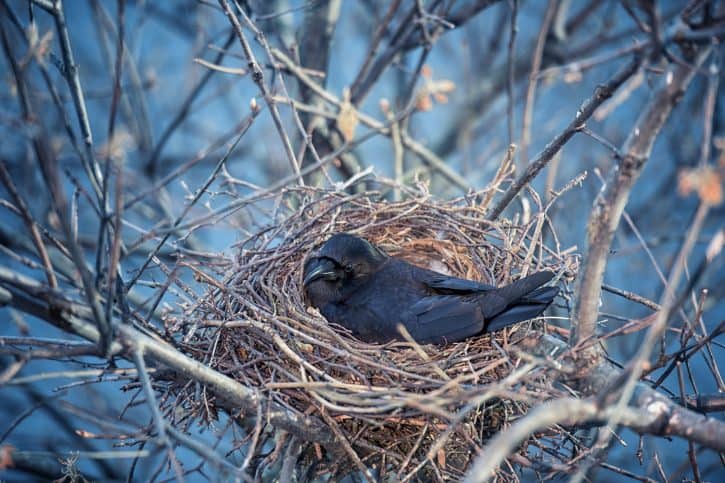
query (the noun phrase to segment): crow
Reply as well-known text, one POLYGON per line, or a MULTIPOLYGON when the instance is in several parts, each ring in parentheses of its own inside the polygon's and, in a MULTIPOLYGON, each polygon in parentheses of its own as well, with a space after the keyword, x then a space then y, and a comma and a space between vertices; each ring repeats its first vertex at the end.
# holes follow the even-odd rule
POLYGON ((442 344, 456 342, 482 333, 495 331, 515 323, 537 317, 547 308, 558 293, 558 287, 544 286, 555 274, 549 271, 537 272, 500 288, 475 281, 453 277, 422 268, 387 254, 368 240, 346 233, 338 233, 327 240, 318 252, 313 254, 306 260, 303 270, 303 287, 311 304, 330 322, 346 328, 362 341, 384 343, 393 340, 405 340, 397 326, 402 325, 414 340, 422 344, 442 344))

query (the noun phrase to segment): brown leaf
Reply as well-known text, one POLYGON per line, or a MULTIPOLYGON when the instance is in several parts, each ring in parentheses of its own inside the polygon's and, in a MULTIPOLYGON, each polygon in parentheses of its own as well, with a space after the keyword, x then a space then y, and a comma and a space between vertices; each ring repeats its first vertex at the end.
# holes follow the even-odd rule
POLYGON ((429 95, 425 92, 420 92, 417 97, 416 105, 416 109, 420 111, 429 111, 433 108, 433 103, 429 95))
POLYGON ((441 448, 441 449, 438 450, 437 455, 437 462, 441 469, 445 469, 446 465, 446 457, 445 450, 441 448))
POLYGON ((455 90, 455 83, 449 79, 432 80, 432 70, 425 65, 421 72, 423 80, 423 84, 418 91, 416 95, 416 108, 420 111, 428 111, 432 109, 434 101, 443 104, 448 102, 448 97, 446 94, 455 90))
POLYGON ((448 98, 445 94, 439 93, 434 93, 433 98, 440 104, 445 104, 448 102, 448 98))
POLYGON ((14 465, 12 457, 12 453, 14 450, 13 446, 9 445, 0 446, 0 470, 4 470, 8 468, 12 468, 14 465))
POLYGON ((346 88, 343 94, 343 101, 340 108, 340 111, 336 120, 337 126, 344 138, 348 142, 353 139, 357 125, 358 125, 359 119, 357 112, 355 108, 350 101, 350 97, 349 90, 346 88))
POLYGON ((712 206, 719 205, 723 200, 722 176, 717 170, 710 166, 705 166, 692 169, 683 170, 679 173, 678 182, 678 191, 681 196, 687 196, 693 192, 696 192, 702 201, 707 204, 712 206))
POLYGON ((698 192, 702 201, 712 206, 719 205, 723 200, 722 180, 716 171, 712 170, 704 176, 698 192))

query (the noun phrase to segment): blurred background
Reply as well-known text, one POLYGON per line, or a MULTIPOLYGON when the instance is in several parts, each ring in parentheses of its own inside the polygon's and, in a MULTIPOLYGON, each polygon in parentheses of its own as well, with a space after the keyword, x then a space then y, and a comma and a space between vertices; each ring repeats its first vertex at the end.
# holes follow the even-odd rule
MULTIPOLYGON (((572 122, 580 106, 635 57, 642 59, 638 67, 530 184, 543 200, 582 174, 586 176, 548 211, 556 234, 547 237, 562 249, 582 253, 593 201, 617 163, 616 155, 671 64, 684 62, 673 32, 684 25, 712 23, 715 38, 723 38, 724 2, 603 0, 497 1, 457 0, 230 1, 228 7, 249 17, 242 27, 251 51, 246 54, 219 1, 64 0, 60 17, 53 1, 0 0, 3 51, 0 62, 0 156, 10 180, 0 191, 0 262, 6 278, 15 274, 44 282, 46 277, 10 184, 36 222, 59 274, 59 290, 82 299, 71 258, 53 239, 75 238, 97 287, 103 293, 113 239, 102 232, 116 222, 125 249, 118 278, 135 283, 128 293, 130 310, 153 315, 158 321, 188 307, 196 286, 193 273, 182 262, 215 264, 219 255, 234 256, 236 244, 264 227, 275 215, 273 201, 255 199, 299 181, 334 188, 354 176, 377 176, 405 184, 428 183, 434 197, 446 200, 489 185, 512 143, 516 144, 513 160, 517 175, 572 122), (41 136, 51 155, 57 191, 64 194, 64 218, 38 161, 36 137, 41 136), (104 219, 97 208, 105 202, 120 217, 104 219), (261 67, 262 80, 250 73, 249 53, 261 67), (667 55, 652 55, 651 44, 659 41, 667 55), (77 66, 77 84, 69 67, 69 51, 77 66), (87 113, 80 115, 77 85, 87 113), (224 153, 243 134, 227 159, 224 153), (163 288, 172 270, 175 282, 163 288), (93 177, 109 186, 94 186, 93 177)), ((106 361, 83 352, 52 352, 80 340, 17 307, 3 307, 0 354, 0 446, 20 450, 15 468, 0 469, 0 480, 40 479, 162 481, 175 478, 162 448, 137 442, 133 435, 151 423, 149 408, 135 401, 140 391, 130 364, 120 361, 110 371, 106 361), (19 365, 22 337, 48 341, 48 356, 37 355, 19 365), (127 434, 129 445, 111 435, 127 434)), ((686 92, 666 122, 630 198, 607 264, 605 284, 656 302, 702 197, 688 190, 686 180, 706 167, 717 177, 725 170, 725 92, 722 73, 723 47, 716 41, 686 92)), ((722 203, 712 204, 685 272, 693 281, 680 308, 689 316, 701 316, 701 338, 713 331, 725 317, 723 256, 705 257, 725 219, 722 203)), ((643 480, 695 480, 686 441, 638 437, 625 429, 606 460, 643 480)), ((687 359, 684 393, 717 394, 725 389, 716 365, 723 359, 722 339, 687 359)), ((599 328, 605 333, 652 314, 652 309, 607 291, 603 293, 599 328)), ((611 359, 625 363, 639 347, 643 331, 605 341, 611 359)), ((722 457, 704 448, 696 454, 702 481, 723 481, 722 457)), ((209 428, 194 422, 187 429, 204 441, 228 448, 235 443, 228 433, 218 442, 214 431, 227 423, 223 416, 209 428)), ((537 203, 526 190, 508 206, 503 216, 528 217, 537 203)), ((677 371, 670 372, 660 384, 674 396, 681 394, 677 371)), ((196 453, 182 447, 177 454, 186 470, 201 463, 196 453)), ((663 348, 668 355, 681 348, 678 330, 670 332, 663 348)), ((593 475, 596 481, 617 481, 625 475, 601 469, 593 475)), ((216 479, 212 469, 188 473, 188 480, 216 479)), ((672 328, 682 327, 682 319, 673 317, 672 328)), ((656 381, 663 368, 648 375, 656 381)))

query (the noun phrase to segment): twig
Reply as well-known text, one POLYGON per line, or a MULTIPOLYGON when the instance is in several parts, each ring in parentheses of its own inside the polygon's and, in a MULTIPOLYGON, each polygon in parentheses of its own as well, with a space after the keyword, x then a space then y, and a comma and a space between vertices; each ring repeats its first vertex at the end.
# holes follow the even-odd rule
MULTIPOLYGON (((519 159, 521 167, 528 165, 528 150, 531 134, 531 126, 533 114, 538 75, 541 66, 544 47, 552 25, 559 4, 558 0, 549 0, 541 25, 531 59, 531 68, 528 81, 522 118, 522 129, 520 141, 519 159)), ((509 78, 511 78, 511 67, 509 67, 509 78)))
MULTIPOLYGON (((690 459, 691 465, 693 472, 694 479, 696 483, 701 483, 702 481, 700 474, 699 467, 697 461, 694 445, 692 441, 688 441, 688 458, 690 459)), ((678 384, 680 392, 680 399, 683 400, 685 399, 685 395, 684 378, 681 364, 679 361, 677 364, 677 374, 678 384)))
MULTIPOLYGON (((157 166, 160 155, 171 136, 184 121, 188 115, 193 103, 217 71, 213 69, 208 69, 181 103, 178 112, 171 120, 160 136, 158 141, 154 149, 146 163, 146 170, 150 175, 154 176, 157 170, 157 166)), ((224 43, 222 49, 213 60, 213 64, 221 64, 224 58, 227 54, 227 50, 231 45, 234 39, 234 31, 230 31, 228 37, 224 43)))
POLYGON ((37 224, 33 218, 31 212, 21 196, 19 194, 6 167, 5 160, 0 160, 0 178, 8 191, 15 204, 16 208, 27 228, 34 245, 42 262, 49 284, 52 289, 56 289, 58 284, 51 261, 41 237, 37 224))
POLYGON ((713 394, 708 394, 686 395, 675 400, 677 403, 695 411, 704 413, 711 412, 720 412, 725 411, 725 396, 721 393, 717 393, 713 394))
MULTIPOLYGON (((478 455, 466 474, 465 483, 477 483, 489 481, 493 477, 495 469, 524 441, 531 435, 554 425, 576 426, 584 423, 605 421, 612 412, 612 408, 599 408, 594 402, 573 398, 566 398, 543 403, 532 410, 524 417, 520 419, 509 428, 500 432, 490 440, 482 452, 478 455)), ((641 428, 655 425, 657 422, 654 416, 641 411, 625 408, 620 416, 622 420, 627 422, 637 428, 641 428)))
POLYGON ((190 437, 171 425, 167 424, 166 431, 170 437, 192 450, 216 467, 222 473, 228 473, 246 482, 250 482, 254 480, 247 474, 224 459, 212 448, 190 437))
MULTIPOLYGON (((579 275, 574 304, 574 326, 570 338, 572 345, 594 334, 603 277, 613 236, 618 226, 632 187, 642 170, 649 156, 655 140, 672 110, 681 98, 695 74, 695 70, 689 67, 676 66, 667 75, 668 81, 655 92, 651 100, 642 112, 621 150, 623 156, 617 169, 613 170, 604 190, 596 199, 588 225, 587 245, 584 262, 579 275)), ((709 49, 703 49, 704 53, 697 55, 694 65, 700 65, 709 49)))
POLYGON ((511 6, 509 37, 507 59, 507 80, 506 84, 507 102, 507 118, 508 140, 509 147, 514 143, 514 127, 515 123, 514 114, 514 59, 516 35, 518 30, 517 24, 518 16, 518 0, 513 0, 510 2, 511 6))
POLYGON ((371 40, 370 46, 363 62, 350 88, 350 92, 359 92, 359 85, 368 73, 371 63, 377 52, 380 43, 394 15, 398 9, 401 3, 401 0, 393 0, 390 4, 383 18, 379 24, 371 40))
MULTIPOLYGON (((449 181, 463 190, 468 191, 470 187, 466 180, 428 148, 416 141, 403 131, 401 131, 401 143, 422 159, 425 163, 441 173, 449 181)), ((338 98, 321 87, 298 67, 295 63, 279 50, 273 50, 274 57, 279 60, 307 86, 328 102, 340 109, 343 104, 338 98)), ((357 115, 360 121, 374 130, 375 134, 392 135, 392 130, 387 123, 383 123, 359 111, 357 115)), ((342 146, 341 148, 323 158, 317 165, 323 164, 338 156, 340 152, 349 149, 349 146, 342 146)), ((396 122, 410 115, 408 110, 404 110, 395 117, 396 122)))
POLYGON ((606 84, 598 86, 595 90, 594 95, 582 103, 574 118, 567 128, 546 146, 528 166, 524 172, 516 179, 493 208, 486 219, 493 221, 497 219, 518 193, 525 186, 537 175, 593 114, 598 107, 606 100, 631 76, 636 72, 639 67, 641 61, 636 55, 630 62, 610 79, 606 84))
POLYGON ((81 86, 80 77, 78 73, 78 67, 75 61, 64 13, 62 0, 52 0, 52 8, 47 11, 53 15, 60 41, 63 63, 62 71, 71 92, 76 112, 83 137, 86 155, 81 157, 87 175, 96 195, 101 210, 105 210, 104 206, 99 203, 102 197, 102 175, 93 151, 93 138, 86 106, 84 92, 81 86))
POLYGON ((130 290, 142 275, 149 264, 169 238, 174 229, 178 227, 191 209, 206 192, 207 188, 214 182, 224 164, 228 159, 259 113, 259 109, 252 109, 252 111, 245 121, 244 126, 235 140, 229 147, 224 155, 219 160, 207 179, 196 192, 193 198, 184 208, 171 225, 171 230, 166 233, 152 251, 148 255, 145 261, 137 271, 136 275, 126 284, 126 291, 130 290))
MULTIPOLYGON (((616 403, 612 406, 615 412, 608 419, 608 425, 615 427, 621 423, 620 411, 624 410, 630 402, 636 386, 643 372, 656 343, 665 332, 669 315, 674 307, 675 299, 675 290, 685 269, 686 261, 700 231, 709 208, 707 204, 702 203, 683 243, 667 282, 661 302, 662 309, 655 315, 655 319, 647 333, 637 353, 629 364, 623 376, 627 376, 624 385, 618 384, 614 387, 605 387, 600 396, 611 401, 618 392, 616 387, 622 387, 616 403)), ((597 458, 599 451, 595 451, 594 457, 587 458, 578 469, 575 480, 580 481, 597 458)), ((607 432, 600 432, 596 445, 601 451, 607 448, 611 433, 607 432)))
MULTIPOLYGON (((49 141, 49 137, 45 132, 44 126, 40 123, 40 127, 33 139, 33 146, 43 177, 60 220, 72 259, 81 277, 86 299, 90 307, 99 330, 102 336, 100 342, 104 352, 109 353, 112 341, 112 328, 109 321, 105 319, 100 302, 100 297, 95 287, 83 253, 78 245, 72 241, 71 221, 68 216, 67 201, 61 186, 57 166, 57 159, 53 156, 49 141)), ((21 108, 27 118, 36 118, 29 99, 28 89, 24 74, 13 57, 5 29, 0 29, 0 33, 3 48, 10 63, 16 80, 21 108)))
MULTIPOLYGON (((467 481, 486 481, 491 478, 491 473, 527 436, 556 424, 579 425, 585 422, 611 423, 613 418, 617 418, 617 422, 643 434, 675 435, 721 451, 725 449, 725 424, 720 421, 697 414, 676 404, 644 383, 637 383, 636 379, 630 405, 619 408, 612 405, 600 405, 596 401, 569 398, 546 402, 535 408, 508 429, 499 433, 487 445, 483 453, 479 454, 467 473, 467 481)), ((621 381, 622 375, 620 369, 604 361, 588 372, 576 374, 564 381, 586 394, 598 394, 604 388, 621 381)), ((567 343, 550 336, 541 334, 529 341, 523 341, 527 352, 537 356, 549 357, 553 354, 566 357, 567 343)))
POLYGON ((640 304, 655 311, 659 311, 662 307, 660 305, 632 292, 617 288, 603 283, 602 288, 603 290, 623 297, 627 299, 640 304))
MULTIPOLYGON (((227 0, 218 0, 220 6, 231 23, 244 52, 248 62, 248 66, 253 80, 257 85, 269 109, 283 145, 285 151, 293 171, 297 177, 298 184, 303 185, 304 183, 300 170, 300 164, 296 158, 289 139, 282 123, 278 108, 271 98, 271 94, 264 79, 264 74, 245 36, 240 22, 238 18, 231 9, 227 0)), ((258 33, 242 9, 239 10, 243 16, 248 26, 254 31, 258 33)))
POLYGON ((137 347, 131 350, 134 363, 137 368, 137 373, 145 394, 147 403, 152 413, 155 427, 160 444, 166 447, 168 453, 168 457, 176 474, 178 481, 184 482, 183 470, 174 452, 174 448, 170 440, 167 435, 167 425, 161 414, 151 382, 145 364, 142 348, 137 347))

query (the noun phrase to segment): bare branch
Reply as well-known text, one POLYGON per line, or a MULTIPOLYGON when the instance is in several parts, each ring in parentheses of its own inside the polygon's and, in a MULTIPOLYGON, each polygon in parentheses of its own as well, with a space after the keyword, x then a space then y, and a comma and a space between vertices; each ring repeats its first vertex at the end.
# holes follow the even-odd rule
MULTIPOLYGON (((604 272, 611 243, 633 186, 648 159, 655 140, 672 110, 682 97, 695 73, 695 69, 689 66, 675 65, 665 75, 665 83, 655 93, 635 124, 621 150, 623 157, 619 162, 617 169, 613 169, 602 193, 597 197, 588 226, 588 240, 585 256, 585 260, 578 278, 573 318, 572 344, 589 337, 595 332, 599 300, 604 272)), ((695 68, 701 64, 709 50, 705 49, 693 58, 695 68)))
POLYGON ((518 177, 507 190, 493 208, 488 216, 489 221, 497 219, 514 198, 549 162, 585 123, 602 103, 612 96, 619 87, 638 70, 641 61, 636 55, 628 64, 619 71, 606 83, 597 87, 593 96, 582 103, 574 118, 564 131, 547 145, 518 177))
MULTIPOLYGON (((264 74, 245 36, 238 18, 232 10, 226 0, 219 0, 219 3, 234 29, 247 59, 252 78, 257 85, 264 99, 267 104, 282 142, 287 156, 293 170, 298 179, 298 184, 304 184, 300 170, 300 164, 296 158, 282 122, 278 109, 272 98, 267 85, 264 79, 264 74)), ((261 33, 256 29, 242 9, 238 9, 243 17, 248 27, 261 38, 261 33)))
MULTIPOLYGON (((716 419, 706 417, 684 408, 642 383, 637 383, 630 405, 620 408, 609 404, 601 405, 597 399, 586 400, 574 398, 561 399, 542 403, 517 422, 491 439, 467 472, 465 482, 480 482, 490 480, 493 472, 524 440, 535 433, 558 424, 569 426, 578 426, 591 423, 604 424, 616 417, 618 423, 640 433, 664 436, 678 436, 721 452, 725 450, 725 423, 716 419)), ((622 374, 620 370, 606 361, 586 372, 578 373, 562 382, 568 384, 588 395, 597 395, 602 388, 610 387, 621 379, 622 374)), ((549 335, 540 335, 524 343, 527 350, 540 357, 549 357, 555 353, 558 359, 567 356, 566 343, 549 335)))

